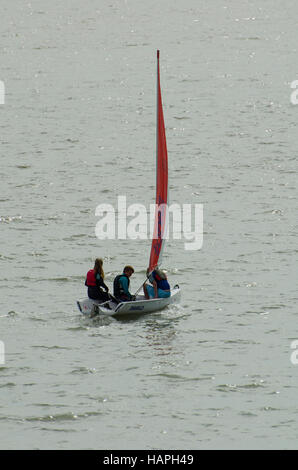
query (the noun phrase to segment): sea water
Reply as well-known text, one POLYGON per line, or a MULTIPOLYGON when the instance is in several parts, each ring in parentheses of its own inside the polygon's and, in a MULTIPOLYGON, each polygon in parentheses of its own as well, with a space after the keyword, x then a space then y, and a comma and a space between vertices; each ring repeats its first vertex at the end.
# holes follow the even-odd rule
POLYGON ((297 339, 297 135, 298 107, 291 102, 291 83, 297 79, 297 4, 278 0, 251 1, 108 1, 13 1, 1 5, 1 86, 0 125, 1 153, 0 234, 1 294, 0 329, 1 350, 0 379, 0 447, 11 449, 156 449, 297 448, 297 396, 298 368, 293 359, 292 342, 297 339), (184 240, 169 239, 162 259, 171 285, 178 283, 182 290, 181 304, 133 320, 84 319, 76 307, 76 299, 86 297, 84 280, 96 257, 102 257, 108 286, 127 263, 136 268, 130 284, 133 293, 144 280, 149 257, 150 240, 99 240, 95 235, 95 209, 101 202, 116 205, 119 194, 127 197, 127 204, 155 202, 156 48, 161 50, 161 81, 169 156, 169 183, 171 204, 204 204, 204 238, 201 250, 185 250, 184 240))

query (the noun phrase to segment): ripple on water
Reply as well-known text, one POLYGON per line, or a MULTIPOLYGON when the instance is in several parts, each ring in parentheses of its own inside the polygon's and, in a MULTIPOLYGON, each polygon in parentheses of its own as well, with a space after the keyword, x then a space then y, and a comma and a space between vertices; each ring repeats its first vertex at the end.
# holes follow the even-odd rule
POLYGON ((72 374, 93 374, 97 372, 95 368, 81 367, 79 367, 74 369, 69 373, 72 374))
POLYGON ((72 350, 72 348, 65 347, 56 345, 51 346, 39 345, 32 345, 32 348, 42 349, 51 350, 56 350, 54 349, 61 350, 72 350))
POLYGON ((208 376, 206 377, 188 377, 177 374, 163 373, 159 373, 157 374, 152 374, 149 376, 154 377, 163 377, 174 380, 176 381, 176 380, 184 382, 201 381, 211 380, 213 378, 208 376))
POLYGON ((96 411, 89 411, 91 412, 79 413, 77 414, 73 412, 70 412, 50 415, 41 416, 37 416, 29 417, 25 418, 25 421, 30 422, 48 422, 52 423, 52 422, 75 421, 73 420, 88 418, 94 416, 99 416, 103 414, 102 412, 96 411))
POLYGON ((252 390, 266 387, 261 379, 259 382, 253 382, 246 384, 241 385, 237 384, 222 384, 217 386, 216 389, 217 391, 228 392, 237 392, 247 390, 252 390))
MULTIPOLYGON (((0 388, 11 388, 16 386, 16 384, 12 382, 6 382, 8 383, 0 384, 0 388)), ((4 368, 0 368, 0 372, 1 370, 2 369, 4 368)))
POLYGON ((22 216, 3 216, 1 217, 0 218, 0 223, 5 223, 18 222, 23 220, 22 216))

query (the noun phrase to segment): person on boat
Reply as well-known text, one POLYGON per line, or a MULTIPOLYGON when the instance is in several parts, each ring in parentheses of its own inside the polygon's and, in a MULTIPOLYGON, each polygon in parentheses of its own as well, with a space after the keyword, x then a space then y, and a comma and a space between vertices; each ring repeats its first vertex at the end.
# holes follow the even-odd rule
POLYGON ((129 292, 130 280, 131 275, 134 273, 134 268, 131 266, 125 266, 122 274, 118 275, 115 277, 113 285, 114 289, 114 296, 117 300, 122 302, 129 301, 134 301, 136 297, 129 292))
POLYGON ((152 285, 145 284, 144 282, 143 287, 144 294, 146 299, 161 298, 167 298, 171 296, 170 287, 165 272, 156 267, 149 275, 149 267, 147 270, 147 274, 149 280, 152 285))
POLYGON ((103 260, 100 257, 95 260, 94 268, 88 271, 86 278, 85 284, 88 288, 88 298, 95 300, 100 300, 104 302, 110 300, 111 296, 108 294, 109 288, 104 282, 103 260))

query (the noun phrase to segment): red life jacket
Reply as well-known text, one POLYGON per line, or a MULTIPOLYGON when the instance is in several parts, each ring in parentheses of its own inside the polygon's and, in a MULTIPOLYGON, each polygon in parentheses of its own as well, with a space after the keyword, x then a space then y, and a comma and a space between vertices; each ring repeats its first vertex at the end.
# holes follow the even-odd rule
POLYGON ((96 281, 94 269, 92 269, 88 271, 86 281, 86 285, 91 287, 92 286, 96 286, 96 281))

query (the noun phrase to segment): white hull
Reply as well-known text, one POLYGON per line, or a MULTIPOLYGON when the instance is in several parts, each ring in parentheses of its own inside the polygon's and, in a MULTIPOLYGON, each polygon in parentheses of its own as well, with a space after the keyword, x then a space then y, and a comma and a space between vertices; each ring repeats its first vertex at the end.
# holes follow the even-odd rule
POLYGON ((105 307, 106 303, 101 304, 100 302, 87 298, 77 301, 78 309, 85 315, 90 315, 103 314, 109 316, 136 315, 158 311, 163 309, 170 304, 179 302, 181 296, 181 292, 179 286, 175 286, 171 292, 171 296, 167 298, 159 298, 146 300, 143 295, 138 295, 135 301, 127 302, 116 304, 112 301, 109 302, 110 309, 105 307))

